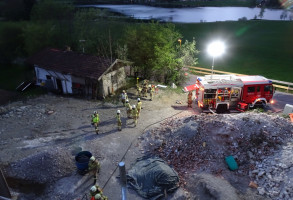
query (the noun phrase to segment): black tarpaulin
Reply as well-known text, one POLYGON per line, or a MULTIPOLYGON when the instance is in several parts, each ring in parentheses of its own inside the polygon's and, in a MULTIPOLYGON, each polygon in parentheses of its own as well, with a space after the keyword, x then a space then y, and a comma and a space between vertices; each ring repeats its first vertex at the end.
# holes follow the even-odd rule
POLYGON ((158 199, 164 195, 164 189, 168 193, 175 191, 179 186, 179 177, 175 170, 168 166, 165 161, 159 158, 155 157, 144 157, 136 159, 136 162, 128 172, 127 177, 128 184, 132 188, 137 191, 138 194, 145 198, 154 200, 158 199))

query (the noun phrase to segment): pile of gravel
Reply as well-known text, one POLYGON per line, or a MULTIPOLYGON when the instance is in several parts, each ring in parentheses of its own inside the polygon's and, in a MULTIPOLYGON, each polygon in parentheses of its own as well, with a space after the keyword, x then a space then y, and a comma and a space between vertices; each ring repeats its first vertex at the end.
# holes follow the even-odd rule
POLYGON ((10 164, 9 166, 5 168, 5 176, 10 180, 21 180, 25 181, 29 183, 43 184, 52 182, 57 180, 62 177, 67 176, 72 174, 76 169, 74 158, 67 150, 58 147, 50 150, 43 151, 10 164))
POLYGON ((280 151, 273 155, 269 157, 264 159, 261 163, 256 163, 256 169, 251 172, 250 171, 250 175, 255 181, 259 186, 258 189, 259 194, 269 197, 276 200, 281 199, 293 199, 293 155, 292 157, 293 149, 293 142, 289 142, 284 145, 280 151))

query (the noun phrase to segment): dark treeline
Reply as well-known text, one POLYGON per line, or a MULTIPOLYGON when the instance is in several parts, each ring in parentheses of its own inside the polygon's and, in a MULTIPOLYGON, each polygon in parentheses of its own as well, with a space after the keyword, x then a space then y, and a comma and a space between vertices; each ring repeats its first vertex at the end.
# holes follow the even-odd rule
MULTIPOLYGON (((35 1, 30 9, 29 16, 27 13, 3 16, 4 20, 0 21, 0 55, 1 67, 6 67, 17 60, 23 59, 45 48, 49 47, 61 49, 65 49, 69 46, 74 51, 87 54, 95 55, 107 58, 118 58, 135 62, 135 68, 143 76, 147 78, 153 77, 163 82, 173 82, 178 83, 184 78, 182 68, 185 65, 197 64, 196 54, 197 53, 195 40, 194 42, 183 41, 180 49, 178 40, 182 35, 175 29, 175 25, 155 22, 143 21, 126 18, 109 12, 105 9, 91 8, 78 8, 68 1, 49 0, 35 1)), ((15 0, 16 3, 21 1, 15 0)), ((22 8, 25 8, 24 3, 22 8)))

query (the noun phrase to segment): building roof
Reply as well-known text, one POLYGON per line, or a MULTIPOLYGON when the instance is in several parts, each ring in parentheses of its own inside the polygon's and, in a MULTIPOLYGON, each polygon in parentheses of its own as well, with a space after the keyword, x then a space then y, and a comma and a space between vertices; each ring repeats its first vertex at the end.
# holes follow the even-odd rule
POLYGON ((88 78, 97 79, 113 64, 109 59, 102 58, 97 56, 82 54, 76 52, 70 51, 64 51, 56 49, 51 48, 47 48, 43 50, 28 58, 27 61, 29 64, 36 65, 41 68, 58 72, 65 74, 69 74, 74 75, 80 77, 84 77, 88 78))

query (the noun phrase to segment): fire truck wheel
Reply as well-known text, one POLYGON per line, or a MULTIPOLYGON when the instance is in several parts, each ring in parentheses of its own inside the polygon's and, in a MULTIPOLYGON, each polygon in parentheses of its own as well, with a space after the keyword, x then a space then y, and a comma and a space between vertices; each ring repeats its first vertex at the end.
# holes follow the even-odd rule
POLYGON ((254 108, 265 108, 266 107, 266 103, 263 101, 258 101, 260 102, 256 102, 254 106, 254 108))

